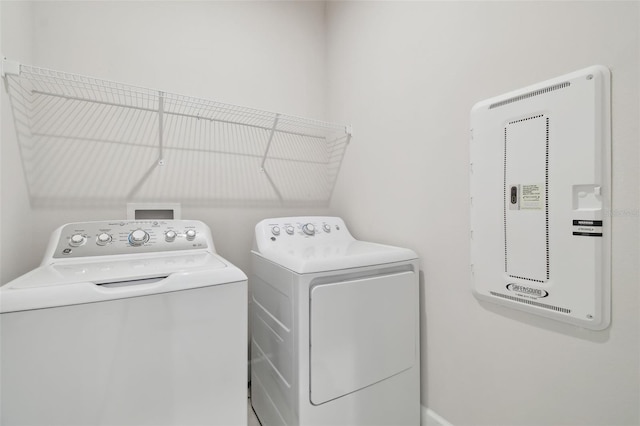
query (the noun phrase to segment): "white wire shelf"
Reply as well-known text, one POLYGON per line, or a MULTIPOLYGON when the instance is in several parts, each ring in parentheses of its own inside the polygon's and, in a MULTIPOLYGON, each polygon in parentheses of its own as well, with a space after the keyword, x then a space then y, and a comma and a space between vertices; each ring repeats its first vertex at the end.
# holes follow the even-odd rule
POLYGON ((21 64, 4 60, 3 77, 10 101, 32 206, 120 206, 127 202, 180 202, 187 205, 326 205, 330 199, 346 148, 351 138, 350 126, 337 124, 228 104, 21 64))

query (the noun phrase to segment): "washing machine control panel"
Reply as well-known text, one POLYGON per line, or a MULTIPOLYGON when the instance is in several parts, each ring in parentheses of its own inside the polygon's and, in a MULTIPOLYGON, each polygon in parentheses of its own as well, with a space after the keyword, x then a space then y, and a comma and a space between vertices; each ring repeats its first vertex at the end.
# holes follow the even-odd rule
POLYGON ((213 248, 209 229, 203 222, 191 220, 127 220, 119 221, 84 222, 67 224, 57 230, 50 241, 50 246, 54 246, 52 258, 72 258, 83 257, 185 250, 193 250, 213 248))

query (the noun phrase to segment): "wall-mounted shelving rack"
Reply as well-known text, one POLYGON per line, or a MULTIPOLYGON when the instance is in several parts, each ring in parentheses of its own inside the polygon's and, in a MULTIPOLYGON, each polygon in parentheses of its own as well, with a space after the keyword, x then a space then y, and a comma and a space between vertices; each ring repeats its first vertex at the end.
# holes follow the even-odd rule
POLYGON ((127 202, 180 202, 187 205, 326 205, 330 199, 346 148, 351 138, 350 126, 297 117, 156 90, 90 77, 20 64, 5 59, 2 63, 2 75, 10 101, 32 206, 121 206, 127 202))

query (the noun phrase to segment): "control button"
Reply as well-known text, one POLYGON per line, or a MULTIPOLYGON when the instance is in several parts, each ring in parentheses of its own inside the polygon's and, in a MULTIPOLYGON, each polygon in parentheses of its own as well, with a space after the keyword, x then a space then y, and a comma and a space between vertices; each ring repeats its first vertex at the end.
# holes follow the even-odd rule
POLYGON ((77 247, 83 245, 86 241, 86 239, 84 235, 80 234, 75 234, 71 236, 69 243, 70 246, 77 247))
POLYGON ((96 239, 96 243, 101 246, 103 246, 107 244, 112 241, 112 236, 106 233, 102 233, 98 235, 96 239))
POLYGON ((294 234, 294 230, 295 230, 293 226, 289 225, 285 227, 285 229, 287 233, 287 234, 292 235, 294 234))
POLYGON ((136 246, 140 246, 149 241, 149 234, 145 231, 141 229, 138 229, 129 234, 129 238, 128 238, 131 245, 136 246))
POLYGON ((273 235, 277 236, 280 235, 280 228, 277 226, 273 226, 271 230, 273 235))
POLYGON ((315 234, 315 228, 313 224, 309 223, 302 225, 302 229, 304 233, 311 236, 315 234))
POLYGON ((165 240, 168 242, 173 242, 175 239, 177 235, 175 231, 171 230, 170 230, 165 233, 165 240))
POLYGON ((323 230, 328 233, 331 232, 331 228, 330 225, 326 224, 323 225, 323 230))
POLYGON ((196 231, 194 229, 190 229, 186 231, 186 236, 187 240, 191 241, 195 239, 196 235, 196 231))

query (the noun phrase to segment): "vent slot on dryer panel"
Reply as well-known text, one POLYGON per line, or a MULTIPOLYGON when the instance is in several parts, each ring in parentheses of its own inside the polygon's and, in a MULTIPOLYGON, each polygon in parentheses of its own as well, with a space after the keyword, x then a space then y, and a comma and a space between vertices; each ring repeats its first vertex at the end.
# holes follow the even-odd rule
POLYGON ((492 109, 515 102, 516 102, 536 96, 557 90, 570 86, 570 82, 564 82, 534 91, 526 93, 525 94, 510 98, 494 103, 489 106, 489 109, 492 109))
POLYGON ((572 311, 569 309, 541 303, 526 299, 512 296, 496 292, 491 291, 490 294, 494 296, 514 301, 531 305, 555 311, 569 314, 572 311))

